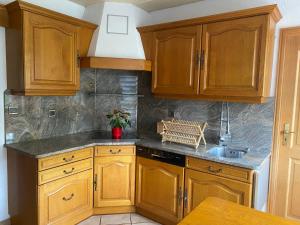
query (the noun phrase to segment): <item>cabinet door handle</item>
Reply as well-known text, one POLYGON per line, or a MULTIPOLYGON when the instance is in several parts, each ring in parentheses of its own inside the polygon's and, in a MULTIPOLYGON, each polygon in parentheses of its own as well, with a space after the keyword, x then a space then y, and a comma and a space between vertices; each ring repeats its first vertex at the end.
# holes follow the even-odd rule
POLYGON ((202 50, 200 56, 200 65, 201 69, 203 69, 205 62, 205 52, 206 51, 202 50))
POLYGON ((221 168, 216 170, 211 167, 213 166, 209 166, 208 169, 208 171, 214 173, 218 173, 222 172, 222 169, 221 168))
POLYGON ((73 160, 74 159, 74 155, 73 154, 71 158, 64 158, 62 159, 66 162, 69 162, 73 160))
POLYGON ((66 197, 61 198, 65 201, 69 201, 74 197, 74 193, 73 193, 69 196, 71 197, 66 198, 68 197, 66 197))
POLYGON ((94 191, 97 191, 97 181, 98 177, 96 173, 94 179, 94 180, 93 184, 94 182, 94 191))
POLYGON ((64 172, 63 170, 64 174, 70 174, 74 172, 75 168, 73 168, 69 171, 64 170, 64 172))
POLYGON ((77 66, 80 67, 80 54, 78 49, 77 54, 77 66))
POLYGON ((110 153, 113 154, 119 154, 121 151, 121 149, 120 149, 117 151, 110 150, 110 153))

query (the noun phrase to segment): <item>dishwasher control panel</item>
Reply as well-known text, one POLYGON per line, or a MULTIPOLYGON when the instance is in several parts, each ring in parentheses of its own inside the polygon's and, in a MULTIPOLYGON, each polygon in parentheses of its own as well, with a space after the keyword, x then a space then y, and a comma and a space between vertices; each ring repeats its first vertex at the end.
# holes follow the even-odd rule
POLYGON ((185 167, 185 158, 187 158, 183 155, 178 154, 161 150, 154 149, 145 147, 137 146, 136 149, 136 155, 142 157, 158 161, 174 165, 182 167, 185 167))

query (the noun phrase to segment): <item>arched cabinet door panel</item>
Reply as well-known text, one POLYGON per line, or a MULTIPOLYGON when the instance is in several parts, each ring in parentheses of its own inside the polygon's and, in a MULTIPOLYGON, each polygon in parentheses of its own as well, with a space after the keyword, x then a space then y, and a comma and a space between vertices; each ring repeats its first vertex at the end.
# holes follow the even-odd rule
POLYGON ((94 172, 95 174, 94 201, 95 208, 104 207, 127 206, 134 206, 135 174, 135 156, 108 156, 106 157, 96 157, 95 160, 94 172))
POLYGON ((78 34, 79 28, 76 26, 61 21, 31 13, 25 12, 24 25, 27 32, 24 32, 24 49, 25 53, 24 58, 25 85, 27 90, 36 90, 69 91, 75 91, 79 86, 79 68, 77 64, 79 36, 78 34))
POLYGON ((185 207, 185 215, 189 214, 192 210, 208 197, 216 197, 250 207, 251 205, 251 197, 252 185, 238 181, 233 180, 201 172, 195 171, 190 169, 186 169, 185 186, 187 194, 187 201, 185 207))
POLYGON ((143 212, 147 212, 154 216, 154 218, 158 218, 162 221, 167 221, 170 223, 178 223, 183 217, 183 196, 184 174, 184 168, 140 157, 137 158, 136 181, 136 207, 143 212))
POLYGON ((198 60, 201 37, 202 26, 194 26, 192 27, 188 27, 159 31, 154 33, 153 42, 153 51, 152 56, 153 70, 152 90, 154 94, 173 94, 190 95, 197 94, 199 90, 200 66, 200 61, 198 60))
POLYGON ((267 36, 268 18, 265 16, 258 16, 241 19, 208 24, 203 26, 202 47, 205 54, 205 61, 201 76, 201 94, 219 96, 233 96, 256 97, 262 96, 265 76, 268 76, 267 71, 269 65, 266 59, 268 35, 267 36))

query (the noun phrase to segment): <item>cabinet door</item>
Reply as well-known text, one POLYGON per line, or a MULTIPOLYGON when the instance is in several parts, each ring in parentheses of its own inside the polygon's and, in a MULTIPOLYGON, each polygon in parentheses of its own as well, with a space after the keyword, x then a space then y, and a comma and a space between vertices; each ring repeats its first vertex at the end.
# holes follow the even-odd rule
POLYGON ((55 94, 59 95, 70 94, 79 88, 79 67, 77 62, 78 58, 78 49, 79 44, 78 27, 64 22, 47 17, 27 12, 24 12, 24 52, 26 53, 24 56, 24 69, 25 89, 30 94, 39 94, 43 95, 47 94, 51 95, 55 94))
POLYGON ((238 96, 253 97, 262 96, 263 88, 263 77, 265 74, 265 58, 267 34, 267 17, 262 16, 248 18, 208 24, 203 26, 202 46, 205 56, 205 61, 201 76, 201 94, 219 96, 238 96))
POLYGON ((92 177, 92 170, 87 170, 87 171, 79 173, 78 174, 39 186, 39 225, 45 225, 49 224, 54 225, 60 225, 75 224, 79 222, 87 217, 91 215, 93 206, 92 177))
POLYGON ((148 212, 154 215, 171 222, 176 223, 180 221, 183 215, 183 201, 182 201, 184 181, 184 168, 156 161, 138 157, 137 161, 136 180, 136 206, 144 211, 148 212))
POLYGON ((95 207, 102 207, 125 206, 130 206, 134 205, 135 178, 135 156, 114 156, 110 157, 99 157, 95 158, 94 166, 95 170, 95 176, 96 184, 95 182, 94 203, 95 207))
POLYGON ((250 207, 251 205, 251 201, 252 185, 245 183, 229 179, 192 170, 186 168, 185 186, 186 190, 187 202, 185 202, 185 216, 189 213, 196 207, 204 200, 208 197, 216 197, 250 207))
POLYGON ((153 70, 152 91, 156 94, 169 94, 192 95, 198 93, 199 85, 199 71, 198 50, 200 46, 202 26, 195 26, 193 27, 179 28, 156 32, 154 33, 153 54, 152 53, 153 70))

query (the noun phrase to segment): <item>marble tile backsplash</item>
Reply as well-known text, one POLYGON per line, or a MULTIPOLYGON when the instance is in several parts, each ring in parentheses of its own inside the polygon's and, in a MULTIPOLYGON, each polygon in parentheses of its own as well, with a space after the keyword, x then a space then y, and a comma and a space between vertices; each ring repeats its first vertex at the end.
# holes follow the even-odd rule
POLYGON ((136 132, 137 128, 136 120, 137 116, 137 84, 138 78, 135 72, 108 70, 81 69, 81 86, 80 91, 75 96, 63 97, 43 97, 39 96, 29 97, 11 95, 6 90, 5 99, 5 119, 6 143, 19 142, 40 139, 95 130, 108 131, 111 129, 105 116, 109 112, 116 108, 128 111, 133 115, 132 128, 127 129, 127 132, 136 132))
MULTIPOLYGON (((6 137, 7 143, 25 141, 95 130, 106 131, 111 131, 105 115, 116 108, 128 111, 132 114, 132 127, 125 132, 137 132, 142 137, 160 137, 156 133, 156 122, 174 116, 179 119, 207 121, 209 125, 205 135, 210 142, 217 143, 217 138, 219 133, 220 125, 221 102, 198 101, 192 100, 172 100, 168 99, 154 98, 151 93, 151 74, 142 72, 136 72, 112 70, 81 69, 81 89, 75 96, 65 97, 26 97, 9 95, 8 91, 5 96, 5 115, 6 137), (9 108, 18 113, 16 114, 8 114, 9 108), (55 116, 49 116, 50 110, 55 110, 55 116), (144 96, 139 98, 137 93, 144 96)), ((271 100, 267 103, 263 105, 231 103, 229 105, 230 109, 231 131, 234 145, 256 148, 270 148, 272 141, 272 134, 274 111, 274 100, 271 100)))
MULTIPOLYGON (((175 100, 155 98, 151 95, 151 75, 146 76, 146 74, 140 77, 139 84, 140 90, 146 97, 139 99, 138 106, 138 125, 139 135, 143 137, 151 136, 152 137, 159 137, 159 135, 155 133, 156 129, 156 122, 174 116, 178 119, 202 121, 207 121, 209 126, 206 130, 205 135, 207 140, 212 143, 218 143, 218 138, 220 127, 220 117, 222 105, 222 102, 187 100, 175 100)), ((258 150, 262 148, 271 150, 272 141, 272 135, 274 112, 274 99, 271 99, 267 104, 253 104, 229 103, 230 113, 230 126, 232 138, 232 145, 243 147, 247 147, 254 148, 258 150)))

